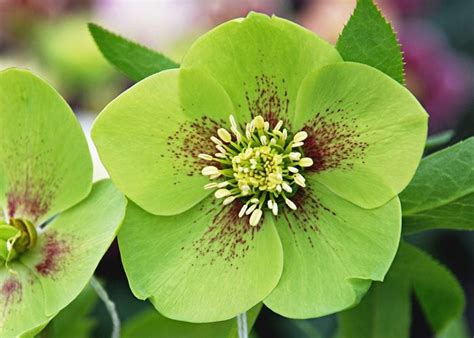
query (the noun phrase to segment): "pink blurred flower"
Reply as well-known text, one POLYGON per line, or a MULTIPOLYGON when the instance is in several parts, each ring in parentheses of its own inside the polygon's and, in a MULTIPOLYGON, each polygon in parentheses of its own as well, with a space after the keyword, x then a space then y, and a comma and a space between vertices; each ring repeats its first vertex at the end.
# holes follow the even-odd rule
POLYGON ((404 51, 407 85, 424 106, 430 115, 430 135, 453 127, 457 123, 458 114, 467 102, 472 85, 472 67, 448 45, 442 33, 426 22, 405 22, 400 29, 399 37, 404 51))

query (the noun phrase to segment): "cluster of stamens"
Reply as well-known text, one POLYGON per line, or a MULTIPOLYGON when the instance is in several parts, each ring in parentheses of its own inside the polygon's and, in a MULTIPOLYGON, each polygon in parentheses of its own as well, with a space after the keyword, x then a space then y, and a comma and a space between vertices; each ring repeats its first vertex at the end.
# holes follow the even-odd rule
POLYGON ((204 189, 216 189, 215 197, 223 200, 223 205, 227 205, 239 198, 243 204, 238 216, 250 215, 249 225, 256 226, 262 218, 262 208, 267 207, 274 215, 278 214, 280 207, 284 204, 293 210, 297 209, 296 204, 289 198, 295 194, 297 187, 306 187, 305 180, 301 173, 305 167, 313 166, 312 158, 302 156, 302 149, 304 142, 308 135, 304 130, 290 136, 287 129, 282 128, 284 122, 280 120, 271 130, 270 123, 261 116, 256 116, 251 122, 246 124, 244 133, 231 114, 230 118, 231 132, 223 128, 218 129, 217 133, 218 137, 212 136, 211 140, 215 145, 217 152, 214 156, 207 154, 199 154, 200 159, 217 162, 218 166, 211 165, 203 168, 201 173, 212 180, 219 179, 219 182, 213 182, 205 185, 204 189))

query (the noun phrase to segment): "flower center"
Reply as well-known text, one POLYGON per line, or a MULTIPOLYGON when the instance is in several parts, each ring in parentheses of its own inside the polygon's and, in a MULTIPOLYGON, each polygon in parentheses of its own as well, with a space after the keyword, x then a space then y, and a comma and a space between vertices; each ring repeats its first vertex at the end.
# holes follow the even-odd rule
POLYGON ((37 239, 37 232, 35 226, 27 220, 12 218, 9 224, 0 223, 0 262, 8 262, 13 260, 19 255, 32 248, 36 245, 37 239))
POLYGON ((217 137, 212 135, 211 139, 214 143, 218 152, 212 156, 208 154, 198 154, 201 159, 218 162, 219 166, 207 166, 202 169, 202 174, 213 180, 218 178, 220 182, 213 182, 205 185, 204 189, 216 189, 215 198, 223 199, 223 204, 227 205, 239 198, 243 204, 238 216, 250 215, 249 225, 256 226, 259 222, 263 213, 262 208, 268 208, 275 215, 279 213, 279 208, 285 205, 295 211, 297 207, 291 198, 299 187, 305 188, 305 179, 302 174, 305 168, 313 165, 312 159, 303 156, 302 147, 308 135, 304 130, 289 136, 287 129, 282 129, 284 121, 280 121, 270 130, 270 123, 264 120, 262 116, 258 116, 246 124, 244 133, 231 114, 230 118, 231 132, 223 128, 217 130, 217 137))

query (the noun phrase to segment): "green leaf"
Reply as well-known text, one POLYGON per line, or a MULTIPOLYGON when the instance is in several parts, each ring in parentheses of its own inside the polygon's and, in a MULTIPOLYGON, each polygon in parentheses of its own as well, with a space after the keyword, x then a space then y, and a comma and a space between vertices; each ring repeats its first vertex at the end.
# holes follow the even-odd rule
POLYGON ((176 63, 162 54, 128 40, 116 34, 109 31, 94 23, 89 23, 89 30, 101 52, 108 61, 133 80, 139 81, 153 74, 167 69, 178 68, 179 64, 176 63))
POLYGON ((359 63, 344 62, 328 65, 320 68, 306 77, 301 86, 297 101, 297 110, 293 125, 296 131, 304 128, 308 133, 308 138, 305 142, 305 155, 313 158, 314 165, 312 170, 317 180, 342 197, 363 208, 375 208, 383 205, 400 193, 408 184, 412 178, 421 159, 427 134, 428 115, 418 101, 406 88, 376 69, 359 63))
POLYGON ((408 338, 411 312, 410 295, 410 289, 408 281, 401 276, 390 271, 383 283, 375 283, 357 307, 339 314, 339 333, 338 338, 408 338))
POLYGON ((410 323, 410 294, 414 292, 431 327, 435 333, 444 331, 455 321, 461 317, 464 306, 464 294, 458 282, 448 270, 424 252, 406 243, 401 243, 399 251, 385 281, 381 283, 375 283, 362 301, 360 305, 339 315, 340 325, 340 338, 408 338, 410 323))
POLYGON ((457 319, 462 315, 465 303, 463 291, 457 280, 452 273, 426 253, 410 245, 406 245, 403 247, 405 258, 405 272, 410 278, 413 289, 426 317, 434 332, 439 332, 446 328, 452 321, 457 319))
POLYGON ((76 299, 58 314, 49 324, 42 335, 49 338, 61 338, 65 337, 74 338, 88 338, 92 336, 92 332, 97 323, 95 319, 91 316, 91 312, 94 308, 98 301, 98 297, 94 290, 89 286, 87 286, 76 299))
POLYGON ((304 201, 295 200, 301 207, 294 213, 285 213, 276 219, 276 227, 279 233, 283 247, 284 271, 278 284, 264 302, 271 310, 285 317, 302 319, 318 317, 337 312, 357 304, 370 286, 372 280, 383 280, 396 254, 401 231, 400 206, 397 196, 383 207, 369 210, 361 208, 343 199, 312 179, 307 181, 310 196, 304 201))
POLYGON ((474 230, 474 137, 433 154, 423 159, 411 183, 400 195, 403 213, 403 233, 413 233, 425 230, 440 228, 470 230, 474 230))
POLYGON ((366 64, 378 69, 385 73, 400 83, 404 84, 404 78, 403 57, 399 43, 391 25, 388 23, 372 0, 358 0, 355 10, 347 24, 343 30, 335 46, 345 61, 352 61, 366 64))
MULTIPOLYGON (((154 310, 147 310, 126 322, 123 328, 122 337, 125 338, 150 337, 157 338, 194 338, 198 337, 215 338, 238 338, 237 327, 237 320, 234 318, 224 321, 211 323, 199 324, 177 321, 166 318, 154 310)), ((248 329, 250 331, 257 318, 262 306, 260 304, 247 311, 248 329)))
POLYGON ((283 268, 283 257, 281 243, 271 217, 265 217, 261 227, 251 227, 248 223, 248 217, 238 218, 237 214, 241 206, 235 203, 224 208, 212 195, 186 212, 173 216, 157 216, 147 213, 131 202, 129 204, 123 226, 118 236, 119 244, 122 260, 132 292, 138 299, 149 299, 160 313, 171 319, 198 323, 226 320, 248 310, 264 299, 274 288, 278 282, 283 268))
POLYGON ((470 337, 468 325, 465 319, 463 318, 459 318, 459 319, 452 322, 446 327, 443 331, 436 335, 436 338, 468 338, 470 337))
POLYGON ((90 191, 92 183, 92 163, 86 139, 80 125, 71 109, 56 91, 48 84, 28 71, 16 69, 7 69, 0 73, 0 204, 10 217, 24 218, 37 225, 82 200, 90 191))

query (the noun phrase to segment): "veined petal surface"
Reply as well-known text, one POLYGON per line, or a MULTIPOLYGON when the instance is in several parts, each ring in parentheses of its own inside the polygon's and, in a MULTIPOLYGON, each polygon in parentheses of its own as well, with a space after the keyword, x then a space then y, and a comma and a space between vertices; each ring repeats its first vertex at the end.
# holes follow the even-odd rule
POLYGON ((131 202, 128 207, 125 220, 118 237, 122 260, 132 290, 136 297, 142 299, 150 299, 158 311, 170 319, 192 322, 212 322, 230 319, 247 310, 263 300, 275 287, 280 277, 283 265, 281 244, 271 216, 267 214, 259 226, 253 227, 248 224, 248 216, 238 218, 239 208, 236 202, 224 208, 212 196, 188 211, 176 216, 157 216, 147 213, 131 202))
POLYGON ((34 223, 39 224, 83 199, 89 193, 92 183, 92 163, 86 139, 78 122, 69 106, 51 86, 29 72, 17 69, 8 69, 0 72, 0 203, 9 217, 24 218, 34 223))
POLYGON ((422 156, 427 133, 427 114, 412 94, 404 87, 380 71, 362 64, 345 62, 326 66, 316 71, 305 79, 298 96, 297 111, 294 121, 294 130, 305 129, 309 136, 304 145, 305 156, 312 157, 314 164, 309 170, 314 172, 318 180, 340 196, 364 208, 374 208, 385 204, 404 189, 413 176, 422 156))

